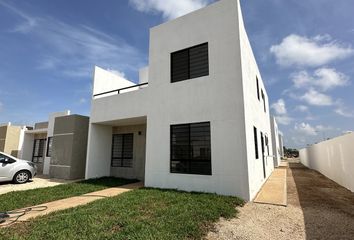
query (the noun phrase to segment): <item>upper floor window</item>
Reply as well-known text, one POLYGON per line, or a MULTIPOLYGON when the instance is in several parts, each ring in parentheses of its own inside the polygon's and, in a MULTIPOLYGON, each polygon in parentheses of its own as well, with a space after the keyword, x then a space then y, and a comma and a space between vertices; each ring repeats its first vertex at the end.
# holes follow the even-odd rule
POLYGON ((194 78, 205 76, 209 75, 208 47, 208 43, 204 43, 199 45, 191 47, 186 49, 171 53, 171 83, 176 82, 194 78))
POLYGON ((260 100, 259 87, 259 81, 257 76, 256 78, 256 82, 257 92, 257 96, 258 100, 260 100))
POLYGON ((264 112, 266 112, 266 103, 265 96, 263 90, 261 91, 262 101, 263 99, 264 112))

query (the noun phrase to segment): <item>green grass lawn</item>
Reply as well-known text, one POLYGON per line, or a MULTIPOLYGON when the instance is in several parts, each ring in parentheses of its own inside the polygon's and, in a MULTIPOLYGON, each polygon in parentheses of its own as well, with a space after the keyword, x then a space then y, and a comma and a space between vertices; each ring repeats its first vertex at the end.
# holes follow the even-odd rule
POLYGON ((40 204, 47 202, 85 194, 91 192, 100 190, 111 187, 120 186, 129 183, 137 181, 133 180, 129 180, 110 177, 105 177, 103 178, 93 179, 59 185, 52 187, 41 188, 29 190, 12 192, 0 195, 0 212, 12 210, 40 204))
POLYGON ((244 203, 238 198, 221 196, 213 194, 180 192, 171 190, 162 190, 145 188, 124 193, 115 197, 98 200, 87 205, 54 213, 41 217, 37 218, 30 222, 25 223, 15 224, 8 228, 0 229, 0 238, 7 239, 66 239, 170 239, 200 239, 210 230, 212 223, 216 221, 221 217, 230 218, 235 216, 237 212, 235 207, 244 203))

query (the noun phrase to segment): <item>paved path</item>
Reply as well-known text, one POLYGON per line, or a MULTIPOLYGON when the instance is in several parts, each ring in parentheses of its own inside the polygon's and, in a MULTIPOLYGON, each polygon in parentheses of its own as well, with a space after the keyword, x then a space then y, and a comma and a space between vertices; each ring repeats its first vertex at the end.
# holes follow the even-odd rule
MULTIPOLYGON (((19 217, 17 221, 28 221, 29 219, 48 214, 53 212, 75 207, 82 205, 84 205, 97 200, 118 195, 125 192, 142 187, 143 187, 143 182, 137 182, 139 183, 127 184, 119 187, 109 188, 102 190, 85 194, 84 195, 68 198, 45 203, 31 207, 29 208, 38 209, 46 209, 42 211, 31 211, 20 217, 19 217)), ((9 222, 2 223, 2 225, 7 226, 9 222)), ((17 215, 13 215, 10 217, 14 217, 17 215)), ((21 209, 18 210, 21 211, 21 209)))
POLYGON ((344 188, 317 172, 307 168, 297 162, 289 162, 289 167, 287 170, 287 183, 288 203, 287 207, 252 203, 248 203, 243 207, 238 209, 240 213, 237 218, 226 220, 221 219, 217 224, 214 231, 210 232, 207 239, 244 239, 255 240, 267 239, 292 240, 313 239, 354 240, 354 193, 344 188))
POLYGON ((3 194, 14 191, 21 191, 26 190, 39 188, 50 187, 66 183, 74 182, 74 180, 67 180, 50 178, 43 176, 36 176, 36 177, 29 181, 29 182, 22 184, 15 184, 11 182, 4 182, 0 183, 0 195, 3 194))
POLYGON ((254 200, 255 203, 269 204, 276 205, 287 206, 286 173, 287 169, 283 167, 279 168, 276 168, 269 177, 254 200))

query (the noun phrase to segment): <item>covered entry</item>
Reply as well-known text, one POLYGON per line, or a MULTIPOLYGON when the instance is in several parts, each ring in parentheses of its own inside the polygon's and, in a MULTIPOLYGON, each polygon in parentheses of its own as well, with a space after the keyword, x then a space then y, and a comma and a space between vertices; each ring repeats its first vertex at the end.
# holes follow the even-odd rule
POLYGON ((86 178, 90 178, 106 176, 112 176, 130 179, 135 179, 144 180, 145 174, 145 156, 146 134, 146 117, 141 117, 137 118, 127 119, 95 124, 90 124, 89 141, 87 161, 86 172, 86 178))

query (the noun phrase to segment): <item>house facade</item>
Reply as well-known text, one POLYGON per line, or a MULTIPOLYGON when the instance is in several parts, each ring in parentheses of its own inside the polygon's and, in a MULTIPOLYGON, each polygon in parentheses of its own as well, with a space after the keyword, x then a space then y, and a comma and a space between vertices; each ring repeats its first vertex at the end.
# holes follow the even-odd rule
POLYGON ((279 131, 278 125, 274 116, 271 116, 271 121, 270 119, 271 124, 271 128, 272 134, 271 133, 272 139, 273 155, 274 167, 278 167, 280 165, 281 157, 284 157, 280 154, 282 154, 281 145, 280 146, 282 140, 281 140, 282 138, 279 131))
POLYGON ((216 193, 224 195, 235 195, 248 200, 252 200, 274 168, 268 97, 244 27, 239 1, 233 0, 221 0, 202 9, 150 29, 149 66, 140 71, 139 85, 96 66, 94 74, 86 169, 86 178, 110 176, 142 179, 147 187, 152 187, 216 193))
POLYGON ((18 157, 19 152, 22 147, 23 138, 24 136, 24 131, 28 128, 25 126, 19 126, 13 125, 9 122, 10 123, 0 124, 0 151, 13 156, 18 157))
POLYGON ((51 113, 47 122, 42 122, 36 123, 33 129, 27 129, 24 133, 23 141, 19 156, 19 158, 31 161, 37 164, 38 174, 48 175, 50 177, 62 179, 79 179, 84 178, 85 174, 88 128, 89 118, 85 116, 70 114, 70 111, 51 113))

